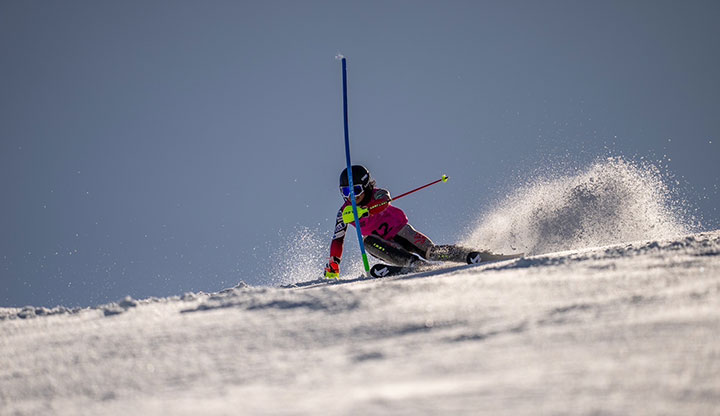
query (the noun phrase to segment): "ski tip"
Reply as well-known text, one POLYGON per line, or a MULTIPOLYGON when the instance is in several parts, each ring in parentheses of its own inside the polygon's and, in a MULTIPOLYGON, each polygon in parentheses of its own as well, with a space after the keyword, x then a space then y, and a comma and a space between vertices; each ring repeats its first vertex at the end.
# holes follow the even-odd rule
POLYGON ((441 179, 443 182, 447 182, 449 178, 447 175, 443 174, 441 178, 441 179))
POLYGON ((335 57, 336 60, 344 60, 346 59, 345 56, 340 53, 338 53, 335 57))

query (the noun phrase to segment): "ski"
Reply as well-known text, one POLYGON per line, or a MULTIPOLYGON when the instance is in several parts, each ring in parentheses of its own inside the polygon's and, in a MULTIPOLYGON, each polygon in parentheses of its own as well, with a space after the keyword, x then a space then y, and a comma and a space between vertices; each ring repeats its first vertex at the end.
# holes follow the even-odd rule
POLYGON ((468 254, 467 259, 467 264, 461 264, 453 265, 446 263, 435 264, 433 265, 426 264, 419 266, 399 266, 380 263, 374 265, 370 270, 371 277, 379 278, 403 275, 422 272, 430 272, 460 270, 470 266, 474 266, 519 258, 523 257, 525 253, 511 254, 507 255, 501 254, 494 254, 487 252, 473 252, 468 254))
POLYGON ((469 253, 466 260, 468 264, 476 264, 499 261, 513 259, 523 257, 525 253, 509 254, 495 254, 485 251, 481 252, 473 252, 469 253))
POLYGON ((379 278, 390 276, 393 276, 410 273, 421 270, 416 267, 402 266, 398 266, 386 264, 379 263, 374 265, 370 270, 370 274, 372 277, 379 278))

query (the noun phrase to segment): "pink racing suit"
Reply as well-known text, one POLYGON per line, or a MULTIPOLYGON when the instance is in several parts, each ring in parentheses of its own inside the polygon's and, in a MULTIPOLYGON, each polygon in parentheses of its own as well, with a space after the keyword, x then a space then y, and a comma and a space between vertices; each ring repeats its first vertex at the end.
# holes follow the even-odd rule
MULTIPOLYGON (((407 216, 402 210, 388 203, 370 210, 370 215, 360 219, 361 232, 363 236, 376 235, 386 240, 391 240, 408 222, 407 216)), ((344 240, 347 229, 347 224, 345 224, 342 217, 343 211, 347 206, 351 205, 351 201, 346 201, 341 207, 338 213, 336 223, 335 230, 331 244, 330 255, 339 259, 342 257, 344 240)), ((390 195, 388 191, 384 189, 377 188, 373 190, 371 200, 364 205, 368 207, 390 200, 390 195)), ((355 227, 355 222, 350 223, 355 227)))

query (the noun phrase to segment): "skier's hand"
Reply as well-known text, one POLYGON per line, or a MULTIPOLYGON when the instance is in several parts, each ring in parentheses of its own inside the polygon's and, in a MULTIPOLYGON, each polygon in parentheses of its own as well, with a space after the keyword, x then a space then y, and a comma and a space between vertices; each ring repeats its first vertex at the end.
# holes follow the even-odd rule
POLYGON ((331 256, 325 268, 325 278, 332 279, 337 279, 339 276, 339 265, 340 259, 336 257, 331 256))
MULTIPOLYGON (((352 206, 348 205, 343 211, 343 223, 347 224, 355 222, 355 218, 352 206)), ((367 208, 360 206, 357 207, 359 218, 363 218, 369 215, 369 211, 367 208)))

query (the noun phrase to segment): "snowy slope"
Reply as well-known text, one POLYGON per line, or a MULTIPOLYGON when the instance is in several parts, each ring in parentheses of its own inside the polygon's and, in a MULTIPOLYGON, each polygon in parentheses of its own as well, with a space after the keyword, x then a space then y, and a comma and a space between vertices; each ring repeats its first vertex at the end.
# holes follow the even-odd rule
POLYGON ((285 288, 240 287, 213 294, 195 294, 163 299, 133 300, 87 309, 0 309, 0 415, 49 414, 175 414, 186 415, 209 414, 533 414, 720 414, 720 230, 672 239, 646 241, 542 255, 446 273, 285 288))

